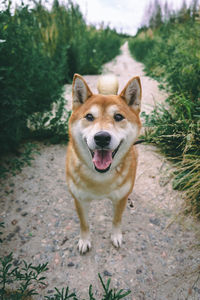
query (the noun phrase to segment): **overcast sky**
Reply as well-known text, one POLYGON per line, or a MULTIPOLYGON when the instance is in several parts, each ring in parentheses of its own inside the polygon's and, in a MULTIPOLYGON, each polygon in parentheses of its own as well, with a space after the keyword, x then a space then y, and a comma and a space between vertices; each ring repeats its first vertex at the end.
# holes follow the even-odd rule
MULTIPOLYGON (((79 5, 84 16, 88 24, 93 23, 91 24, 97 25, 103 22, 111 27, 117 29, 117 31, 134 35, 136 34, 137 30, 141 25, 143 20, 144 20, 145 10, 153 0, 72 0, 79 5)), ((163 4, 167 1, 169 5, 172 9, 177 9, 182 5, 184 0, 164 0, 158 1, 163 4)), ((42 0, 42 3, 50 7, 53 1, 54 0, 42 0)), ((19 4, 22 0, 12 0, 12 3, 17 3, 19 4)), ((31 0, 23 0, 24 4, 30 3, 31 0)), ((67 3, 67 0, 59 0, 60 3, 67 3)), ((185 0, 188 5, 193 0, 185 0)), ((36 0, 34 1, 40 1, 36 0)))
MULTIPOLYGON (((149 0, 79 0, 75 1, 80 5, 81 10, 86 18, 87 22, 97 24, 103 21, 111 26, 124 33, 128 33, 134 35, 136 34, 137 30, 141 25, 144 18, 145 10, 149 5, 150 3, 155 1, 149 0)), ((170 8, 175 9, 179 8, 183 4, 183 0, 167 0, 170 8)), ((159 2, 164 4, 167 1, 161 0, 159 2)), ((184 1, 189 4, 191 0, 184 1)))

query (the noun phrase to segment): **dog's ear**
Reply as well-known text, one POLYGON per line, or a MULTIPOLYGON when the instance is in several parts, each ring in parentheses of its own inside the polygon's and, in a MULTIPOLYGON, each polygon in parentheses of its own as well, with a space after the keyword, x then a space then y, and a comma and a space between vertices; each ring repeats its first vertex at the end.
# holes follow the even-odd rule
POLYGON ((83 77, 78 74, 74 74, 72 88, 73 107, 73 109, 74 109, 78 107, 85 102, 88 98, 92 96, 92 93, 86 82, 83 78, 83 77))
POLYGON ((139 77, 134 77, 130 80, 129 80, 125 87, 120 94, 120 98, 121 96, 127 103, 127 104, 137 112, 139 113, 140 111, 141 103, 142 91, 141 86, 141 82, 139 77))

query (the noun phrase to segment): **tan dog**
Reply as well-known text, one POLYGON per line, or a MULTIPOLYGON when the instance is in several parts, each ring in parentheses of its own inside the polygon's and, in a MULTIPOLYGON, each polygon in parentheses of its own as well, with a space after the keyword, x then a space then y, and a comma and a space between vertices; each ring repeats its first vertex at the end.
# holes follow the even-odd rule
POLYGON ((100 200, 107 198, 112 201, 114 210, 112 234, 111 239, 115 247, 120 247, 122 243, 121 222, 123 212, 126 205, 128 196, 131 192, 134 185, 137 162, 137 152, 133 145, 137 138, 141 127, 141 123, 139 118, 141 99, 141 85, 139 77, 135 77, 130 80, 119 95, 114 95, 117 91, 118 84, 115 77, 101 77, 98 85, 98 89, 101 94, 93 94, 84 79, 79 74, 74 75, 72 90, 73 102, 73 111, 69 121, 69 132, 70 138, 67 150, 66 171, 68 188, 75 201, 76 208, 80 221, 80 238, 78 243, 79 253, 86 253, 91 247, 88 219, 88 214, 90 202, 95 199, 100 200), (108 89, 110 95, 106 95, 108 89))

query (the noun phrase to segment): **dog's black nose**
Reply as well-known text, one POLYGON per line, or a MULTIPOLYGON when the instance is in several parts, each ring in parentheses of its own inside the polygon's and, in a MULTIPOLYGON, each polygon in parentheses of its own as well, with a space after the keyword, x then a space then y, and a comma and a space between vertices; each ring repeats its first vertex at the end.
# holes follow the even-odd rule
POLYGON ((94 139, 96 143, 96 145, 103 148, 104 147, 108 146, 111 140, 111 136, 108 132, 104 131, 99 131, 99 132, 95 134, 94 139))

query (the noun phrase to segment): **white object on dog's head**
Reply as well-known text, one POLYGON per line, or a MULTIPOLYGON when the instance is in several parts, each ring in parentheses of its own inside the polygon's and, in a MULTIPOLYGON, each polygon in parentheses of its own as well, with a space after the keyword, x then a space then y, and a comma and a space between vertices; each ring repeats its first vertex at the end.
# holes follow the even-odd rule
POLYGON ((74 74, 73 82, 72 87, 73 108, 73 110, 75 109, 85 102, 88 98, 92 96, 92 93, 86 82, 83 78, 83 77, 78 74, 74 74))
POLYGON ((99 78, 98 82, 97 87, 99 94, 108 95, 117 95, 118 89, 118 82, 117 77, 111 74, 107 74, 109 75, 104 75, 99 78))
POLYGON ((120 98, 121 97, 126 101, 129 106, 133 108, 136 112, 140 112, 141 104, 142 91, 141 88, 141 82, 139 77, 135 77, 130 80, 129 80, 127 84, 120 94, 120 98))

